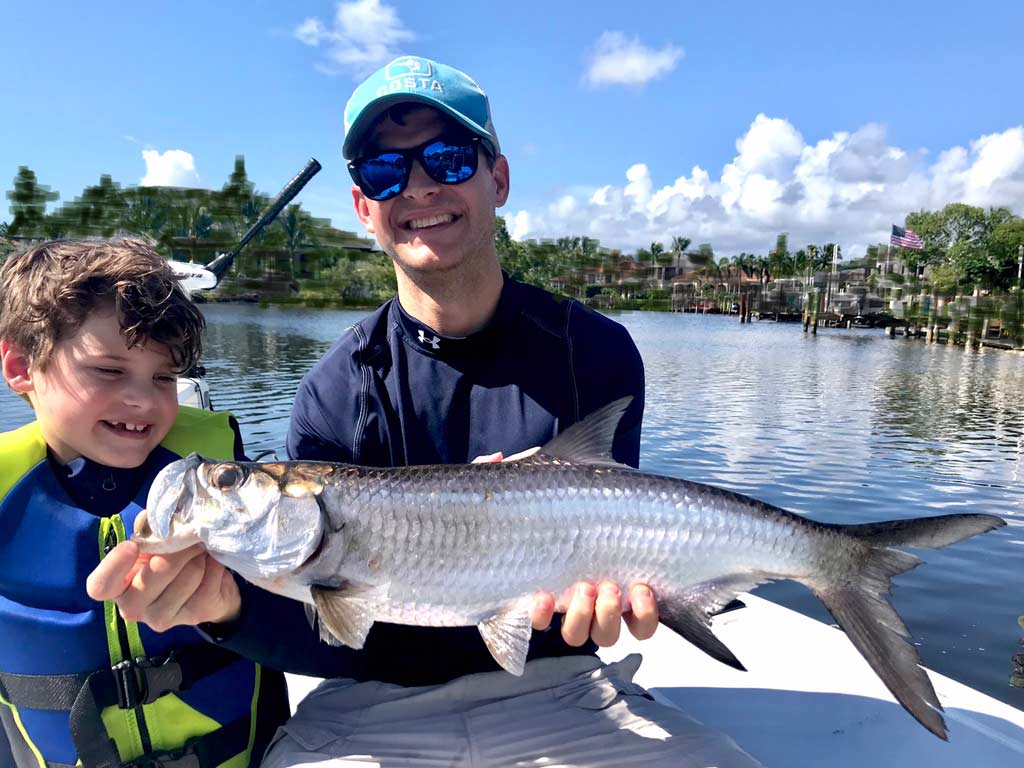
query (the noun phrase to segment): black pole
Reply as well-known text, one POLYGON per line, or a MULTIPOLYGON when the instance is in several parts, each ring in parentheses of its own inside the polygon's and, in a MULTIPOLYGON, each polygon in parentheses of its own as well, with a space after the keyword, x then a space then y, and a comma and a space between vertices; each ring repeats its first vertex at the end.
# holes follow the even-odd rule
POLYGON ((321 170, 321 165, 315 158, 311 158, 299 173, 288 182, 260 217, 243 236, 238 244, 230 251, 219 255, 210 262, 205 268, 213 274, 219 282, 230 267, 236 257, 249 242, 274 221, 283 208, 291 201, 312 177, 321 170))

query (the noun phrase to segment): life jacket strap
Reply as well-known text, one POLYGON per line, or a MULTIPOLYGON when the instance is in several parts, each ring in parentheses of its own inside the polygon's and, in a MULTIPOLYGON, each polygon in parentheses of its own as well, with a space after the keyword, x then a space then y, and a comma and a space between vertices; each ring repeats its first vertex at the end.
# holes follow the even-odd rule
MULTIPOLYGON (((163 658, 139 658, 119 663, 109 670, 101 670, 91 675, 80 690, 70 711, 70 731, 80 760, 85 768, 111 768, 121 763, 115 743, 109 736, 102 722, 101 711, 109 705, 127 709, 151 703, 167 693, 187 690, 196 681, 214 673, 239 659, 238 655, 220 646, 200 643, 178 648, 163 658)), ((183 751, 179 757, 167 759, 190 761, 189 754, 183 751)), ((199 768, 184 764, 167 768, 199 768)), ((241 751, 232 740, 233 755, 241 751)), ((222 733, 223 728, 211 733, 222 733)))
POLYGON ((198 643, 174 650, 166 656, 149 658, 143 657, 124 661, 111 668, 94 672, 57 675, 30 675, 0 672, 0 695, 13 706, 37 710, 70 711, 84 686, 92 687, 94 701, 100 709, 109 706, 131 709, 144 704, 150 704, 167 693, 185 691, 197 681, 220 670, 240 658, 237 654, 214 644, 198 643))
MULTIPOLYGON (((187 690, 196 682, 219 671, 242 657, 218 645, 198 643, 173 650, 167 656, 126 660, 110 668, 88 673, 57 675, 28 675, 0 672, 0 695, 13 706, 39 710, 69 711, 69 722, 72 738, 83 768, 114 768, 122 763, 115 743, 109 736, 101 718, 101 711, 110 705, 129 710, 152 703, 164 695, 187 690)), ((136 768, 212 768, 244 750, 248 744, 251 717, 247 716, 204 736, 191 740, 179 749, 148 754, 138 759, 136 768)), ((74 768, 53 763, 47 768, 74 768)))
POLYGON ((122 763, 113 741, 94 737, 85 747, 87 752, 83 753, 76 736, 76 743, 82 768, 215 768, 248 748, 251 726, 251 717, 247 715, 214 731, 187 741, 181 748, 151 752, 122 763))
MULTIPOLYGON (((214 768, 246 749, 249 741, 251 718, 246 716, 205 735, 188 740, 180 749, 153 752, 122 764, 126 768, 214 768)), ((83 767, 90 768, 88 764, 83 760, 83 767)))
POLYGON ((37 710, 60 711, 70 710, 78 693, 92 673, 85 673, 61 675, 27 675, 4 672, 0 672, 0 695, 13 706, 37 710))

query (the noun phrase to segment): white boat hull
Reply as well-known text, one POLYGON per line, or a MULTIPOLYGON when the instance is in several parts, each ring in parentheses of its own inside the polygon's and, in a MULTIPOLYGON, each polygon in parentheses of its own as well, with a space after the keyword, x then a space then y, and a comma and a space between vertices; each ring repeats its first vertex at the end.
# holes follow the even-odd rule
MULTIPOLYGON (((944 707, 950 741, 945 743, 926 731, 901 708, 841 631, 752 595, 740 596, 747 607, 714 618, 714 631, 750 671, 743 673, 718 663, 664 626, 649 641, 637 642, 625 630, 618 644, 599 653, 607 663, 637 652, 645 658, 635 679, 658 699, 675 706, 705 724, 731 735, 739 745, 770 768, 858 768, 961 767, 1018 768, 1024 764, 1024 712, 930 670, 929 675, 944 707)), ((293 708, 320 681, 289 674, 289 689, 293 708)))

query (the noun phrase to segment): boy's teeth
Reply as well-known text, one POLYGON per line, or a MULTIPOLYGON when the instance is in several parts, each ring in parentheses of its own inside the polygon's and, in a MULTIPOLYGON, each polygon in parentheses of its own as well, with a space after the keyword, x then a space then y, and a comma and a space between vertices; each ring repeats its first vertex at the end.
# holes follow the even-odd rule
POLYGON ((444 223, 448 223, 454 220, 454 216, 450 214, 444 214, 442 215, 437 215, 425 218, 412 220, 409 225, 411 229, 417 229, 436 225, 444 223))
POLYGON ((109 422, 115 427, 123 429, 127 431, 140 432, 144 431, 146 428, 146 424, 138 424, 119 422, 109 422))

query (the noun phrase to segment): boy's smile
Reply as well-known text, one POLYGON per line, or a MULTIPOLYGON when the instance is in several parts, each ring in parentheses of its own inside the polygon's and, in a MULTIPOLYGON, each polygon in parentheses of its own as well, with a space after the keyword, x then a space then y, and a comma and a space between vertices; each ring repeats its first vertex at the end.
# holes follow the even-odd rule
POLYGON ((129 468, 139 466, 167 434, 177 415, 176 377, 171 356, 166 347, 154 342, 129 349, 112 309, 100 309, 89 314, 75 334, 55 344, 44 370, 34 364, 18 376, 17 350, 4 350, 4 373, 12 389, 29 396, 46 443, 59 462, 64 463, 81 456, 111 467, 129 468))

